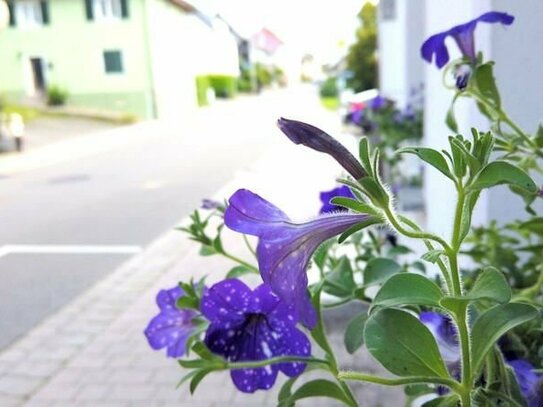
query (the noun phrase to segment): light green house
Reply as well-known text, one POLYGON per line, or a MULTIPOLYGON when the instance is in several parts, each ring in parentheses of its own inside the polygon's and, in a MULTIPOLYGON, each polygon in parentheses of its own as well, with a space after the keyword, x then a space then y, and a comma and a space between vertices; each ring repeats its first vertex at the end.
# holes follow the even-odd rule
POLYGON ((35 102, 42 98, 48 86, 56 85, 68 91, 70 105, 127 112, 142 118, 176 117, 196 105, 195 77, 200 74, 214 72, 237 76, 238 62, 236 41, 212 21, 205 18, 188 2, 180 0, 12 0, 7 2, 10 9, 10 27, 0 34, 0 96, 15 102, 35 102))

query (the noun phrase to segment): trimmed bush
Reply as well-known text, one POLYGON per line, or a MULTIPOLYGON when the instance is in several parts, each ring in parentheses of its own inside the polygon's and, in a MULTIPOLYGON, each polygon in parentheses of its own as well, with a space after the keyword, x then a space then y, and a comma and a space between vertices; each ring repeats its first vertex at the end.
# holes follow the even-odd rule
POLYGON ((196 84, 197 100, 198 106, 205 106, 209 103, 207 95, 210 87, 210 81, 208 76, 196 76, 196 84))
POLYGON ((333 98, 337 97, 339 92, 338 93, 337 81, 336 77, 329 77, 329 78, 325 80, 322 84, 320 88, 320 96, 324 98, 333 98))
POLYGON ((47 104, 50 106, 60 106, 65 104, 68 96, 68 92, 56 85, 52 85, 47 88, 47 104))
POLYGON ((215 93, 218 98, 231 98, 235 96, 237 92, 238 86, 236 77, 227 75, 209 75, 209 82, 215 93))

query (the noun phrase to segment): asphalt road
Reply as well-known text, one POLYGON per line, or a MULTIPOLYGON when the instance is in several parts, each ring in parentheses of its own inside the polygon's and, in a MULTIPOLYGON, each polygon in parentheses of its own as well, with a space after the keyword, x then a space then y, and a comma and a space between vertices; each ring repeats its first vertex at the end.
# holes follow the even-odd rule
POLYGON ((19 157, 0 158, 0 349, 6 346, 71 299, 96 282, 139 249, 147 245, 199 205, 202 199, 211 195, 234 176, 235 172, 252 163, 274 143, 284 141, 275 127, 275 121, 279 115, 306 117, 322 113, 317 107, 313 90, 299 89, 294 91, 274 91, 259 97, 243 98, 193 112, 189 118, 181 115, 177 123, 149 122, 81 137, 75 142, 61 142, 47 146, 43 151, 35 150, 19 157), (306 106, 313 106, 310 115, 306 106), (85 250, 96 251, 92 253, 80 253, 85 250))

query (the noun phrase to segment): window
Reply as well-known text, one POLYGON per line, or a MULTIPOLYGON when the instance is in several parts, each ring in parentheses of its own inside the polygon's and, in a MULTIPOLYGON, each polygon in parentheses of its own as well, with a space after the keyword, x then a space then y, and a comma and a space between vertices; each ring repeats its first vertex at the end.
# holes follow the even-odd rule
POLYGON ((93 15, 96 20, 119 20, 123 18, 123 9, 121 0, 93 0, 93 15))
POLYGON ((104 54, 104 58, 105 72, 108 73, 123 73, 123 68, 122 55, 121 51, 115 50, 111 50, 109 51, 104 51, 103 56, 104 54))
POLYGON ((44 2, 37 0, 20 0, 14 3, 15 9, 15 20, 20 27, 27 28, 35 27, 44 25, 45 21, 45 9, 44 2))

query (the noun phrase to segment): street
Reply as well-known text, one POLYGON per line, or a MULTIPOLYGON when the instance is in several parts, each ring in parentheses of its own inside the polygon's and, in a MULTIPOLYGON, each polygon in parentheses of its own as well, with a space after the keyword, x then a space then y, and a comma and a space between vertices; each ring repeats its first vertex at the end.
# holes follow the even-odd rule
POLYGON ((253 162, 274 143, 285 142, 274 123, 280 115, 309 119, 333 116, 319 106, 317 97, 312 88, 297 88, 293 90, 270 91, 258 97, 245 97, 198 110, 190 117, 181 117, 177 123, 146 122, 52 144, 16 157, 0 157, 0 272, 2 279, 0 290, 0 349, 4 348, 39 322, 113 270, 130 256, 139 251, 197 207, 203 198, 211 196, 238 171, 253 162))

